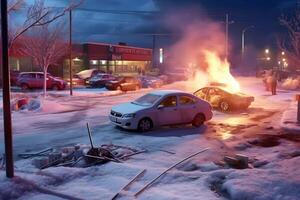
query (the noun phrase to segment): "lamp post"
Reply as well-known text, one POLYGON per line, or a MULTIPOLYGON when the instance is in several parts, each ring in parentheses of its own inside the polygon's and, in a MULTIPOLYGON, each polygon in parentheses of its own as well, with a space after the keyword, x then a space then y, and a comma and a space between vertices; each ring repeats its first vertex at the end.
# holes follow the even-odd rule
POLYGON ((242 32, 242 56, 244 56, 245 50, 245 35, 246 31, 252 28, 254 28, 253 24, 252 26, 249 26, 243 29, 242 32))

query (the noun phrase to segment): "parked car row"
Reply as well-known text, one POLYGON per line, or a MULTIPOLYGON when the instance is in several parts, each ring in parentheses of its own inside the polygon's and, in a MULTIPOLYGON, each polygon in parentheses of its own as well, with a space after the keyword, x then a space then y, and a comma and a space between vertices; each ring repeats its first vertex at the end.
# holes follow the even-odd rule
MULTIPOLYGON (((149 76, 115 76, 95 69, 91 69, 82 71, 74 75, 72 79, 73 86, 81 86, 93 88, 102 88, 104 87, 109 90, 116 90, 129 91, 138 90, 142 88, 158 88, 166 83, 166 78, 163 76, 159 77, 149 76)), ((43 72, 23 72, 21 73, 13 73, 12 76, 11 82, 20 87, 24 90, 33 89, 42 89, 44 82, 44 77, 43 72)), ((54 77, 47 73, 47 88, 49 89, 60 90, 65 89, 67 85, 70 85, 70 78, 65 81, 60 78, 54 77)))

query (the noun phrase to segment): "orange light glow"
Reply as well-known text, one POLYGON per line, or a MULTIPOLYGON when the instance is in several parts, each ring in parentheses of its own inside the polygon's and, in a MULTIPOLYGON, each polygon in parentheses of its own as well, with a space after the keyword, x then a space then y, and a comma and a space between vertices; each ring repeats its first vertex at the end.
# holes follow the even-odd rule
POLYGON ((232 75, 231 76, 230 70, 230 66, 227 60, 222 60, 217 54, 217 53, 209 51, 205 51, 204 54, 205 56, 205 60, 208 66, 207 67, 207 72, 209 77, 209 81, 212 82, 222 83, 222 84, 226 85, 224 89, 225 89, 230 92, 235 93, 240 91, 240 85, 232 75))

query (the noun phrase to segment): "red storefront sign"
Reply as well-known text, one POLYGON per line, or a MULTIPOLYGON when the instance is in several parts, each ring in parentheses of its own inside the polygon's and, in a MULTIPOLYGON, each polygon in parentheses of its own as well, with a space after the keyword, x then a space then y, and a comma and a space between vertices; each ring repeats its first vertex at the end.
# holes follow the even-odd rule
POLYGON ((138 61, 151 61, 152 57, 152 49, 140 48, 126 46, 114 45, 99 43, 89 43, 84 45, 88 46, 86 47, 87 51, 86 52, 90 60, 119 60, 138 61))

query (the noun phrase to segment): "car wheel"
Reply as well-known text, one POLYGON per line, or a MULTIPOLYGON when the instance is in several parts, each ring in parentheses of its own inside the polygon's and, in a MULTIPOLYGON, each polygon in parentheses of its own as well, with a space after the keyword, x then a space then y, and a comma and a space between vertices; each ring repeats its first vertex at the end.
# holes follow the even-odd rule
POLYGON ((205 118, 204 114, 200 113, 196 115, 193 120, 192 125, 195 127, 199 127, 204 124, 205 120, 205 118))
POLYGON ((56 91, 60 89, 59 88, 58 85, 53 85, 52 88, 52 90, 56 91))
POLYGON ((121 86, 117 86, 116 90, 122 91, 120 90, 122 90, 121 86))
POLYGON ((30 87, 26 84, 25 83, 21 84, 21 89, 24 90, 28 90, 29 88, 30 87))
POLYGON ((230 104, 226 101, 222 100, 224 101, 221 101, 219 107, 221 110, 221 111, 226 112, 230 110, 230 104))
POLYGON ((146 132, 151 130, 153 128, 153 124, 151 120, 152 119, 146 118, 144 118, 140 120, 138 124, 138 130, 142 132, 146 132))

